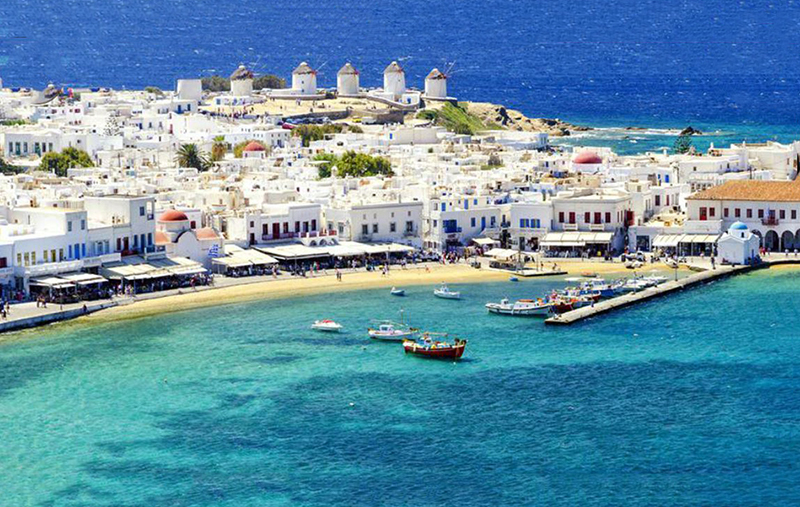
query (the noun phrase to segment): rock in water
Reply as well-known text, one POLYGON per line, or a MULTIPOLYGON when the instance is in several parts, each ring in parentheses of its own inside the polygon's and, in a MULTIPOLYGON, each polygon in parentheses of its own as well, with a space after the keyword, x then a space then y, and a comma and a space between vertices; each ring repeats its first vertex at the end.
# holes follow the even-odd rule
POLYGON ((701 135, 704 133, 703 132, 690 126, 688 126, 681 131, 679 135, 682 136, 701 135))

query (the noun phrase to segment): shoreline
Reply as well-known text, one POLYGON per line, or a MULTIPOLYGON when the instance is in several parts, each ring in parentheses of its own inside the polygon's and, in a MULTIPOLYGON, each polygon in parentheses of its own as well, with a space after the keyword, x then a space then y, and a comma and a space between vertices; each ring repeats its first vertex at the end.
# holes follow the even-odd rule
MULTIPOLYGON (((242 278, 231 284, 178 293, 149 293, 126 304, 119 304, 80 315, 49 322, 45 325, 95 325, 147 318, 169 313, 189 311, 264 300, 289 300, 293 298, 365 290, 388 289, 394 286, 401 287, 430 285, 431 289, 443 282, 452 285, 507 281, 512 272, 487 268, 476 269, 467 264, 429 264, 430 272, 422 265, 405 268, 394 267, 385 278, 379 271, 343 271, 342 281, 338 282, 332 271, 315 277, 267 279, 257 280, 242 278)), ((603 261, 572 259, 556 259, 561 274, 538 275, 527 280, 557 279, 566 276, 578 276, 589 273, 605 276, 630 276, 634 272, 620 263, 603 261)), ((26 338, 30 332, 36 333, 42 326, 10 330, 0 336, 0 344, 26 338)), ((651 271, 672 272, 671 268, 661 262, 638 269, 637 274, 651 271)), ((680 270, 683 274, 689 271, 688 266, 681 266, 680 270)), ((525 283, 526 277, 520 277, 521 283, 525 283)))
MULTIPOLYGON (((453 285, 465 283, 505 282, 513 274, 509 272, 484 268, 476 269, 466 264, 430 265, 429 273, 422 267, 396 268, 390 271, 388 276, 384 277, 377 271, 343 272, 343 280, 338 283, 332 273, 315 277, 269 280, 212 288, 200 291, 138 300, 130 304, 116 306, 76 319, 87 323, 103 323, 144 318, 168 313, 261 300, 287 299, 323 294, 408 286, 430 285, 434 286, 444 282, 453 285)), ((559 266, 566 274, 535 277, 535 280, 593 272, 601 275, 614 274, 632 274, 631 270, 625 268, 623 264, 598 261, 566 260, 557 262, 559 266)), ((647 266, 639 271, 672 271, 666 265, 659 263, 647 266)), ((685 267, 681 267, 682 273, 689 270, 685 267)))

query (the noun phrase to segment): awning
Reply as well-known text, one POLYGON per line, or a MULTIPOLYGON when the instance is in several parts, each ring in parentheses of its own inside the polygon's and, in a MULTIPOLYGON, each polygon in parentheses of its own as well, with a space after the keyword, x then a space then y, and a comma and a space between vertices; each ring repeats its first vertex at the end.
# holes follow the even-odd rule
POLYGON ((660 234, 655 236, 653 240, 652 247, 659 248, 673 248, 678 246, 684 236, 683 234, 660 234))
POLYGON ((396 243, 385 243, 383 244, 361 244, 368 254, 402 253, 410 253, 415 251, 413 247, 396 243))
POLYGON ((490 238, 487 238, 484 237, 480 238, 473 238, 472 241, 473 242, 479 245, 484 246, 489 246, 493 245, 497 243, 497 241, 490 238))
POLYGON ((298 260, 327 257, 331 256, 326 247, 307 247, 302 244, 287 245, 262 248, 256 248, 261 252, 282 260, 298 260))
POLYGON ((520 252, 510 249, 494 248, 484 253, 485 256, 492 257, 500 259, 508 259, 514 256, 519 254, 520 252))
POLYGON ((580 247, 589 244, 606 244, 610 243, 613 237, 613 233, 609 232, 573 232, 552 232, 545 235, 540 242, 540 245, 547 247, 580 247))
POLYGON ((108 281, 107 279, 101 276, 95 274, 87 273, 83 273, 75 272, 77 273, 72 273, 60 275, 60 278, 73 282, 79 285, 92 285, 104 283, 108 281))
POLYGON ((716 234, 688 234, 684 235, 680 241, 681 243, 704 244, 712 244, 716 242, 720 235, 716 234))
POLYGON ((38 278, 33 278, 29 281, 31 285, 51 287, 55 287, 62 284, 66 283, 70 283, 61 278, 57 277, 40 277, 38 278))

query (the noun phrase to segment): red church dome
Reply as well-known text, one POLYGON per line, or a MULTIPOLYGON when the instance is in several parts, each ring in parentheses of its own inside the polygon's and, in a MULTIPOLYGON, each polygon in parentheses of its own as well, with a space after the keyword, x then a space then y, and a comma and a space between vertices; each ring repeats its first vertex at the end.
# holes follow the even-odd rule
POLYGON ((591 151, 584 151, 579 154, 573 159, 573 163, 578 164, 601 164, 603 159, 595 153, 591 151))
POLYGON ((255 141, 251 141, 251 142, 247 144, 243 150, 245 152, 259 152, 266 151, 265 147, 261 144, 255 141))
POLYGON ((172 209, 174 210, 168 210, 161 214, 158 221, 163 222, 173 222, 188 221, 188 218, 186 214, 180 211, 172 209))

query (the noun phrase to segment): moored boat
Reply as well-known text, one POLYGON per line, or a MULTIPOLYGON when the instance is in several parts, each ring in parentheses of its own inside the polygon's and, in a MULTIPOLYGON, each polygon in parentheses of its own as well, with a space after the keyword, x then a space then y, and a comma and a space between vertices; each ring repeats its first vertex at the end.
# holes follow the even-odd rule
POLYGON ((452 342, 434 340, 431 333, 424 333, 420 339, 414 340, 404 340, 403 343, 405 353, 433 359, 440 359, 457 360, 461 358, 465 350, 467 340, 456 339, 452 342))
POLYGON ((328 319, 314 321, 312 325, 312 329, 319 331, 328 332, 339 332, 343 327, 342 325, 332 320, 328 319))
POLYGON ((368 333, 369 337, 376 340, 385 341, 390 341, 399 342, 416 337, 420 333, 418 329, 412 328, 401 324, 397 324, 389 321, 384 321, 374 328, 369 328, 368 333))
POLYGON ((553 305, 551 302, 541 299, 536 300, 524 299, 518 300, 512 303, 506 297, 498 303, 487 303, 485 306, 490 313, 506 315, 525 316, 545 316, 550 313, 553 305))
POLYGON ((443 283, 439 288, 434 290, 433 292, 435 296, 440 298, 447 299, 460 299, 461 297, 460 292, 456 291, 451 291, 446 284, 443 283))
POLYGON ((405 296, 405 290, 403 289, 399 289, 395 287, 391 287, 390 294, 394 296, 405 296))

